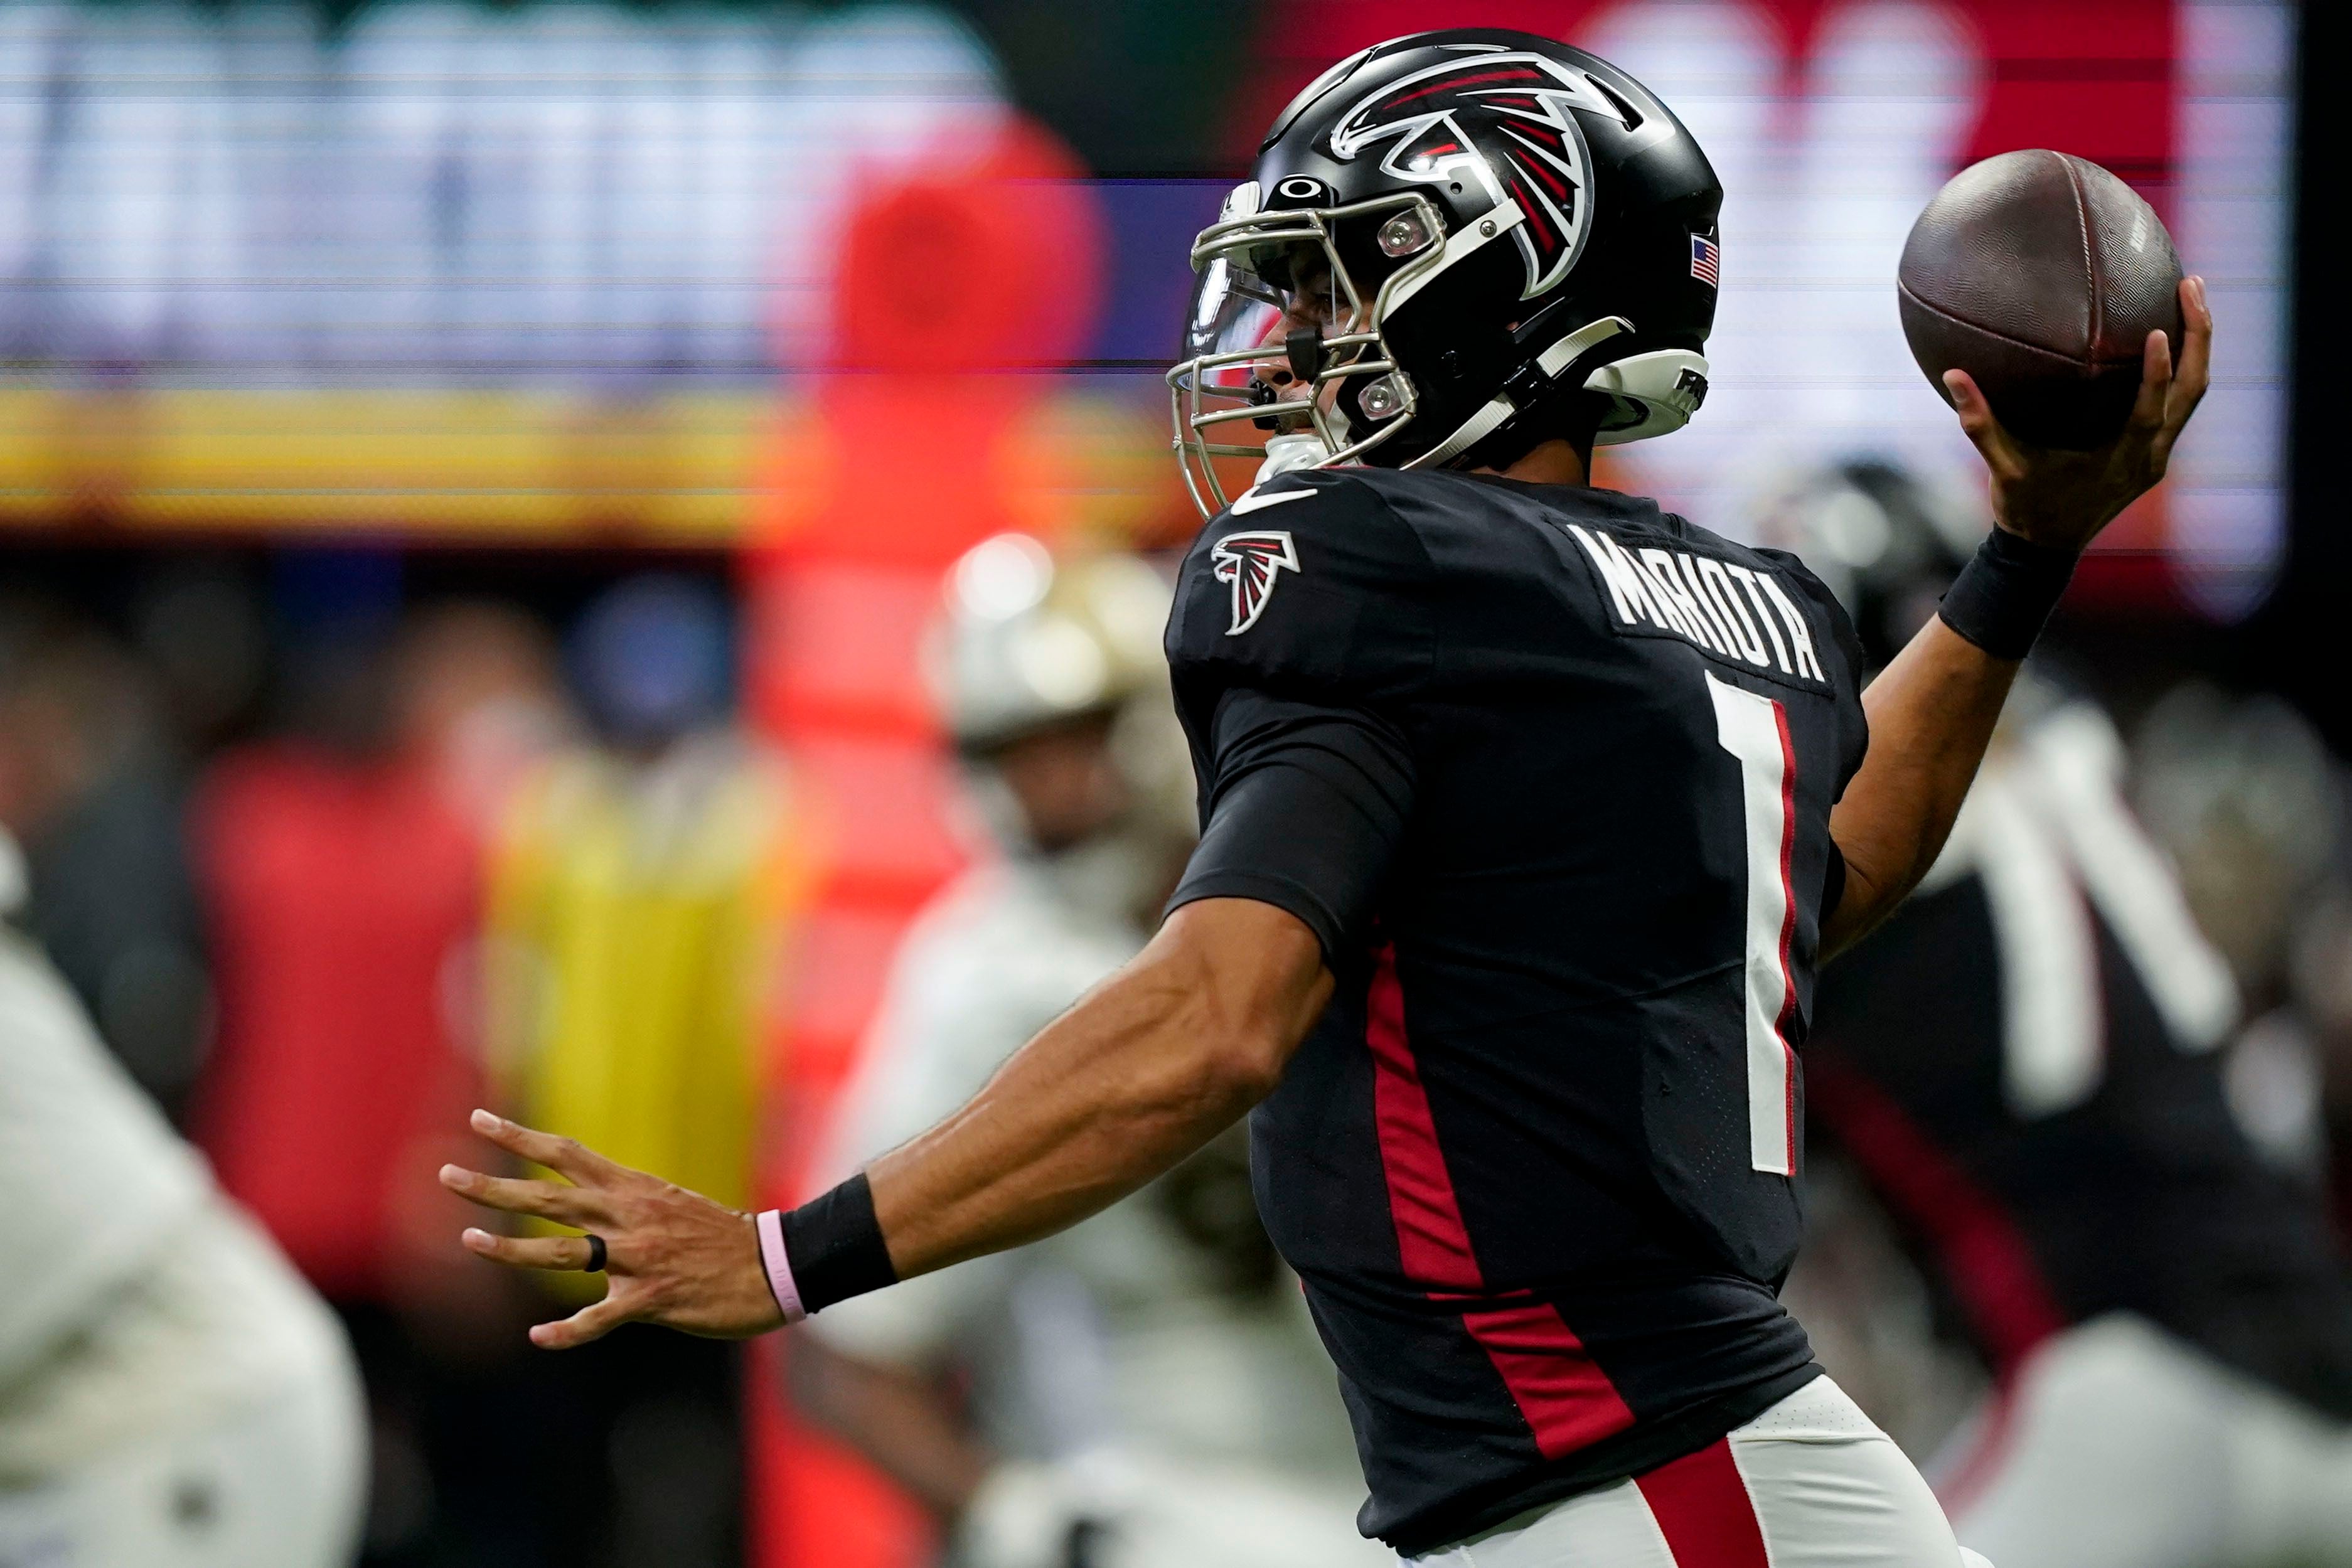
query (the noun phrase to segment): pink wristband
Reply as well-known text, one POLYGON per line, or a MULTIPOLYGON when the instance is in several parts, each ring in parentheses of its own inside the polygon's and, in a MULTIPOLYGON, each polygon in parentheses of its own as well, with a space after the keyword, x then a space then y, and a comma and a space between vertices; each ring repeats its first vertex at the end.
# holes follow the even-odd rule
POLYGON ((782 1230, 782 1211, 774 1209, 759 1212, 754 1221, 761 1260, 773 1295, 788 1325, 801 1321, 807 1316, 793 1275, 782 1230))

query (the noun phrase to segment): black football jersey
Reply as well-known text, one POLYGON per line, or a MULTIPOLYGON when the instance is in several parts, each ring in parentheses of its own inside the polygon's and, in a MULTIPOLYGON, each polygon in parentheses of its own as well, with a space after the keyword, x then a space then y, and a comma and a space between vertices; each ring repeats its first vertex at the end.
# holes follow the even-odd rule
POLYGON ((2352 1288, 2316 1191, 2266 1165, 2231 1112, 2220 1063, 2235 1012, 2227 970, 2195 931, 2168 870, 2132 821, 2112 781, 2119 753, 2104 716, 2080 704, 2063 706, 2005 741, 1980 775, 1952 839, 1928 882, 1887 924, 1824 972, 1808 1057, 1811 1120, 1870 1178, 1963 1332, 1996 1372, 2006 1373, 2052 1333, 2107 1312, 2132 1312, 2318 1409, 2352 1418, 2352 1288))
POLYGON ((1254 490, 1206 528, 1186 558, 1166 645, 1202 788, 1203 840, 1174 901, 1243 895, 1286 907, 1316 931, 1339 983, 1333 1000, 1252 1123, 1255 1189, 1271 1236, 1301 1277, 1338 1370, 1371 1492, 1360 1523, 1403 1552, 1425 1551, 1541 1502, 1630 1476, 1708 1444, 1817 1374, 1806 1338, 1776 1301, 1798 1239, 1801 1087, 1793 1048, 1805 1037, 1825 887, 1841 877, 1827 817, 1865 748, 1853 632, 1831 596, 1791 556, 1735 545, 1631 496, 1445 473, 1348 470, 1291 474, 1254 490))

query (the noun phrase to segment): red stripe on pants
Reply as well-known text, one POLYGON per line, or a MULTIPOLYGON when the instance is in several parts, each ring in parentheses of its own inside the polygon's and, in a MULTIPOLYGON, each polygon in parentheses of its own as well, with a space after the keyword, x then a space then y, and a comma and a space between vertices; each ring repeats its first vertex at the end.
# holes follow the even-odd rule
MULTIPOLYGON (((1367 1002, 1367 1041, 1374 1061, 1376 1125, 1389 1200, 1404 1271, 1434 1299, 1484 1295, 1486 1287, 1471 1247, 1415 1058, 1404 1030, 1402 1000, 1391 949, 1379 953, 1367 1002)), ((1559 1458, 1633 1425, 1634 1416, 1555 1307, 1530 1299, 1464 1312, 1463 1324, 1493 1364, 1546 1458, 1559 1458)))
POLYGON ((1769 1568, 1769 1561, 1752 1501, 1726 1438, 1636 1478, 1637 1486, 1659 1526, 1677 1568, 1769 1568))

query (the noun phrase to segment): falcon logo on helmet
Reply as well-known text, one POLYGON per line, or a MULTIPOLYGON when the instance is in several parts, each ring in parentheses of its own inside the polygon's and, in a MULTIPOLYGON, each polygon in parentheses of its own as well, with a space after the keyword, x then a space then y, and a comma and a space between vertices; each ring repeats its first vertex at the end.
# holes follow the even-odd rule
POLYGON ((1349 162, 1383 142, 1391 143, 1380 163, 1382 172, 1410 183, 1445 183, 1470 172, 1496 204, 1515 200, 1528 220, 1513 232, 1528 267, 1522 298, 1531 298, 1557 286, 1578 261, 1590 230, 1591 160, 1583 132, 1569 110, 1584 110, 1628 124, 1626 112, 1587 79, 1533 52, 1475 53, 1424 69, 1369 94, 1339 119, 1328 139, 1333 157, 1349 162))
POLYGON ((1210 552, 1214 580, 1231 584, 1232 618, 1227 635, 1240 635, 1256 623, 1270 601, 1279 571, 1299 572, 1300 564, 1292 533, 1286 531, 1256 531, 1230 534, 1217 540, 1210 552))

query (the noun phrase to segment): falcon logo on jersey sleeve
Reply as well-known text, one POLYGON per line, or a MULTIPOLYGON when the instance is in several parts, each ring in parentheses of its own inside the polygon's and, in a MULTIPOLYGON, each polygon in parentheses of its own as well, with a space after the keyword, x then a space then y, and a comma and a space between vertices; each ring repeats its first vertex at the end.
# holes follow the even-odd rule
POLYGON ((1288 531, 1255 531, 1226 535, 1212 547, 1211 558, 1214 580, 1231 585, 1232 619, 1226 635, 1240 635, 1256 623, 1269 602, 1280 571, 1298 572, 1300 565, 1293 536, 1288 531))

